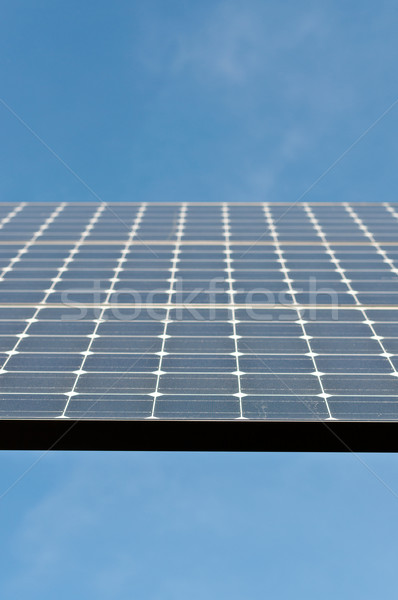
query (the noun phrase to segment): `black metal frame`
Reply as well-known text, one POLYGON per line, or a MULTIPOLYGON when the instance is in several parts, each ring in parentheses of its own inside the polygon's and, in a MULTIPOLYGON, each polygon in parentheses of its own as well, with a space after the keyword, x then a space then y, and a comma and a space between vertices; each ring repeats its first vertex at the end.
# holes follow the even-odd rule
POLYGON ((216 421, 131 420, 5 419, 0 421, 0 450, 99 450, 122 451, 258 451, 365 452, 398 452, 398 423, 393 421, 216 421))

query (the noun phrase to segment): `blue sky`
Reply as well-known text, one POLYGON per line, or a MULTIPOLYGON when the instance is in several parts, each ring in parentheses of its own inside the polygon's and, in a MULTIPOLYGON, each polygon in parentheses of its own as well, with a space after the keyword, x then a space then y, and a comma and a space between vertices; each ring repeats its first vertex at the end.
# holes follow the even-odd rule
MULTIPOLYGON (((361 455, 360 460, 353 455, 283 454, 53 453, 45 456, 1 501, 0 596, 6 600, 23 598, 68 600, 73 597, 101 600, 139 598, 145 600, 260 599, 270 597, 280 600, 295 598, 316 599, 370 599, 393 596, 396 588, 396 557, 398 549, 397 498, 386 486, 398 489, 396 455, 361 455)), ((34 461, 40 454, 2 453, 1 482, 4 489, 34 461)))
MULTIPOLYGON (((343 2, 181 1, 169 0, 76 2, 4 0, 0 28, 1 78, 0 201, 89 201, 99 197, 105 201, 296 201, 368 128, 372 128, 304 198, 308 200, 395 201, 398 178, 398 104, 372 126, 398 98, 396 70, 398 4, 392 1, 351 3, 343 2), (53 151, 94 191, 94 195, 54 156, 53 151)), ((390 597, 396 586, 398 474, 396 455, 237 454, 53 453, 4 453, 0 453, 0 495, 13 486, 1 499, 0 596, 6 600, 58 598, 172 600, 294 598, 317 599, 390 597)))
MULTIPOLYGON (((81 2, 7 0, 3 3, 0 28, 1 76, 1 97, 103 200, 207 200, 252 200, 295 201, 398 97, 396 71, 398 3, 392 1, 349 3, 341 1, 212 1, 160 0, 104 2, 100 0, 81 2)), ((4 200, 89 200, 94 198, 7 109, 0 104, 2 178, 0 196, 4 200)), ((398 105, 307 195, 306 200, 393 200, 398 181, 397 150, 398 105)))

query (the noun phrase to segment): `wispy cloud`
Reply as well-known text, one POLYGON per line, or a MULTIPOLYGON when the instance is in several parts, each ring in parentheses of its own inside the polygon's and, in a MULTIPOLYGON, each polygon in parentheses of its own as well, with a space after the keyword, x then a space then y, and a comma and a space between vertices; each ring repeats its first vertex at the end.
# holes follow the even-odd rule
POLYGON ((226 111, 236 119, 252 149, 247 154, 242 144, 241 186, 235 185, 232 195, 235 200, 263 199, 282 186, 282 180, 288 169, 297 164, 308 151, 317 146, 334 121, 338 122, 342 113, 356 101, 351 83, 340 81, 336 88, 335 77, 340 58, 338 48, 327 66, 316 59, 323 47, 331 42, 334 15, 314 5, 295 14, 285 14, 282 6, 278 11, 255 0, 247 3, 233 2, 217 3, 203 14, 192 30, 175 33, 173 52, 168 55, 168 70, 171 76, 188 78, 209 97, 221 101, 226 111), (271 118, 277 113, 278 119, 271 118), (260 151, 266 148, 262 156, 260 151))
POLYGON ((307 150, 310 142, 307 133, 298 127, 294 127, 285 131, 280 140, 274 147, 267 160, 246 166, 246 179, 247 187, 244 191, 245 196, 249 195, 253 201, 266 201, 272 199, 276 199, 270 197, 278 185, 280 185, 280 179, 285 171, 292 163, 296 162, 301 153, 307 150))
MULTIPOLYGON (((195 30, 177 36, 176 53, 171 65, 175 71, 181 70, 201 76, 220 78, 222 83, 243 84, 260 74, 271 73, 280 68, 280 62, 284 55, 295 50, 312 39, 317 39, 325 33, 325 20, 319 12, 312 11, 298 15, 297 19, 286 19, 281 30, 274 21, 276 16, 261 3, 251 2, 244 4, 236 2, 223 2, 215 5, 198 24, 195 30)), ((267 83, 256 81, 257 85, 267 83)))
POLYGON ((185 71, 202 76, 219 77, 223 80, 234 84, 241 84, 262 65, 269 58, 265 56, 260 56, 263 39, 261 28, 252 11, 242 6, 224 4, 215 7, 192 35, 182 34, 178 36, 177 50, 172 65, 174 71, 185 71))
POLYGON ((148 12, 145 17, 145 38, 142 42, 140 55, 148 72, 152 74, 156 94, 151 90, 151 98, 168 115, 172 114, 175 106, 181 107, 182 118, 173 121, 182 140, 186 134, 187 143, 198 140, 201 145, 199 152, 215 143, 223 152, 217 151, 217 168, 206 168, 212 187, 215 180, 220 188, 216 195, 236 200, 257 199, 275 193, 274 199, 294 200, 333 158, 364 127, 361 121, 356 128, 360 90, 353 74, 353 65, 347 58, 347 44, 335 38, 343 32, 341 11, 331 3, 308 2, 303 6, 292 3, 272 5, 256 0, 245 2, 217 1, 196 7, 189 21, 182 24, 173 14, 168 14, 166 25, 163 15, 148 12), (343 140, 337 151, 331 145, 338 138, 343 140), (196 126, 202 119, 206 123, 202 131, 196 126))
POLYGON ((24 514, 14 535, 10 550, 18 566, 18 575, 3 575, 0 590, 7 598, 22 597, 37 597, 58 585, 66 575, 72 573, 89 595, 96 598, 129 597, 135 582, 151 570, 150 562, 157 543, 163 548, 167 547, 169 537, 185 539, 188 531, 207 530, 212 531, 223 530, 227 525, 219 518, 224 510, 221 502, 216 499, 210 488, 198 503, 195 490, 185 489, 180 479, 175 479, 171 462, 167 458, 155 459, 141 454, 120 456, 119 463, 103 454, 101 458, 96 457, 85 459, 81 467, 72 461, 72 468, 65 470, 61 479, 50 489, 24 514))

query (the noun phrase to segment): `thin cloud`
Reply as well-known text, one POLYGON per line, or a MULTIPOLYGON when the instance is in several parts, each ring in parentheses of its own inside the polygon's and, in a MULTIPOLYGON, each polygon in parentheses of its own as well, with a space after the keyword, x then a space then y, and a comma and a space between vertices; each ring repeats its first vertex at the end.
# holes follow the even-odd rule
POLYGON ((237 3, 223 3, 215 6, 198 25, 196 29, 178 37, 176 54, 172 63, 172 70, 189 72, 194 76, 220 78, 221 82, 239 85, 260 74, 272 73, 280 67, 279 61, 285 55, 312 38, 316 39, 325 34, 325 19, 317 11, 298 16, 298 20, 290 19, 284 23, 284 27, 276 32, 274 20, 261 5, 252 2, 243 6, 237 3))

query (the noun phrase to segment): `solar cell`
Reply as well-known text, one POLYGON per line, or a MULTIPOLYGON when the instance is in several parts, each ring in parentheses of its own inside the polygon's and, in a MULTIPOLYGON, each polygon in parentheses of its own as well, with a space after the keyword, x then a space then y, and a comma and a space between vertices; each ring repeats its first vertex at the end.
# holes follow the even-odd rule
POLYGON ((271 203, 161 204, 3 203, 0 213, 0 424, 1 447, 261 449, 398 449, 397 435, 388 433, 398 420, 398 208, 393 204, 275 204, 271 203))

